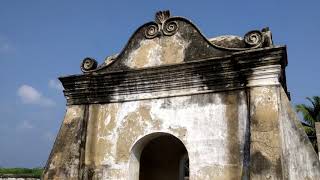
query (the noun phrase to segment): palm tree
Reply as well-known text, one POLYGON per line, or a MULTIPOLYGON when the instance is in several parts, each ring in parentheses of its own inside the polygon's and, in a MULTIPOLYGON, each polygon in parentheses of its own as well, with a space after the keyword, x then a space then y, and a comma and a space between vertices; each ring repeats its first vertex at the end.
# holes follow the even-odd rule
POLYGON ((316 136, 315 123, 316 122, 320 122, 320 96, 313 96, 312 98, 308 97, 306 99, 313 105, 300 104, 296 105, 296 110, 298 113, 302 113, 303 117, 303 118, 306 123, 303 123, 305 131, 307 134, 312 143, 316 150, 317 152, 317 142, 315 136, 316 136))

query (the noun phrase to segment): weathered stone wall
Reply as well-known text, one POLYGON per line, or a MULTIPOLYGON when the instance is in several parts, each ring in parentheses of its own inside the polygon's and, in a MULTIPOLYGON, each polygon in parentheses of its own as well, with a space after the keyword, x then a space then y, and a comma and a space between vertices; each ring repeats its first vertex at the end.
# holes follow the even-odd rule
POLYGON ((318 157, 309 140, 303 128, 303 127, 291 105, 283 89, 279 89, 280 109, 279 123, 280 123, 280 138, 282 146, 282 161, 283 173, 284 179, 316 179, 320 179, 320 165, 318 157))
POLYGON ((66 113, 57 137, 47 163, 46 168, 44 172, 43 179, 69 179, 67 180, 77 179, 82 176, 80 171, 81 163, 81 155, 83 150, 82 146, 84 146, 83 141, 85 134, 82 133, 86 131, 86 121, 87 123, 86 114, 86 105, 75 105, 73 106, 68 106, 66 113))
POLYGON ((286 93, 285 65, 287 65, 286 50, 284 46, 277 47, 272 45, 271 32, 266 28, 261 31, 250 31, 242 38, 233 36, 216 38, 208 41, 189 20, 179 17, 171 17, 168 11, 157 13, 155 22, 150 22, 138 28, 120 54, 110 58, 97 68, 97 61, 90 58, 84 60, 81 67, 84 74, 61 77, 68 106, 66 114, 43 175, 43 179, 84 179, 139 180, 140 157, 143 150, 150 141, 162 135, 167 135, 176 139, 184 145, 189 157, 190 180, 221 180, 236 179, 271 180, 290 179, 294 180, 307 179, 319 179, 320 169, 318 158, 290 106, 286 93))
POLYGON ((55 143, 51 157, 45 179, 54 179, 50 174, 59 174, 59 179, 74 179, 78 176, 83 176, 89 179, 128 179, 131 173, 130 168, 131 158, 135 144, 144 137, 154 133, 167 133, 179 138, 185 146, 188 152, 190 163, 190 179, 200 180, 207 179, 318 179, 320 175, 318 158, 291 107, 286 95, 281 86, 277 85, 253 87, 247 90, 237 90, 217 93, 195 94, 194 95, 106 104, 93 104, 88 106, 85 113, 86 106, 69 106, 57 140, 60 144, 55 143), (80 133, 86 132, 83 170, 86 172, 79 172, 81 157, 79 150, 82 142, 80 133), (85 131, 83 123, 84 118, 88 123, 85 131))
POLYGON ((251 123, 250 150, 250 167, 251 179, 282 179, 281 153, 281 146, 279 136, 279 104, 278 95, 279 85, 275 86, 252 87, 250 90, 250 119, 251 123))
POLYGON ((168 98, 101 105, 90 105, 87 138, 86 165, 96 170, 93 176, 97 179, 127 179, 129 171, 128 166, 132 147, 138 140, 147 135, 152 133, 159 132, 169 133, 180 139, 185 145, 189 155, 191 173, 189 178, 194 179, 240 179, 242 175, 242 169, 244 158, 245 135, 248 131, 247 126, 248 121, 247 116, 247 99, 245 91, 230 91, 232 92, 205 94, 168 98))

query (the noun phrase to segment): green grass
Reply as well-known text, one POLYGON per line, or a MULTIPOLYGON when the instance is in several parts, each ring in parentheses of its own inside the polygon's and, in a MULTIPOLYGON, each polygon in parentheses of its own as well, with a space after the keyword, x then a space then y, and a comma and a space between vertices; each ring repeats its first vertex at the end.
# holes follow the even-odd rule
POLYGON ((14 174, 15 175, 25 175, 29 176, 40 177, 43 171, 43 169, 41 168, 34 168, 30 169, 26 168, 0 168, 0 175, 14 174))

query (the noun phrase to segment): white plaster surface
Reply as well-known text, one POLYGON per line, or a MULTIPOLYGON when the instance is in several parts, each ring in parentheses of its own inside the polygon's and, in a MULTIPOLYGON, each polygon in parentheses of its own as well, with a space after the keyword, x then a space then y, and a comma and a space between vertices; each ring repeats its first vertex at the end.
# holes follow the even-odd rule
MULTIPOLYGON (((101 141, 106 140, 111 143, 111 152, 106 152, 101 165, 107 165, 109 169, 102 173, 105 179, 121 179, 128 176, 129 159, 124 162, 116 162, 114 157, 118 154, 116 145, 119 140, 119 132, 124 126, 130 113, 138 112, 135 122, 143 127, 143 131, 135 139, 129 147, 133 147, 134 143, 144 136, 157 132, 163 132, 171 134, 180 139, 184 144, 189 154, 191 172, 190 176, 204 176, 202 171, 204 168, 216 166, 223 168, 224 166, 241 165, 243 158, 243 149, 245 141, 245 134, 248 121, 247 114, 246 96, 244 91, 237 91, 238 101, 231 103, 238 108, 237 118, 231 121, 227 119, 228 117, 227 106, 231 104, 225 104, 223 99, 226 94, 220 93, 177 97, 120 103, 114 103, 111 105, 117 108, 116 118, 115 120, 116 124, 113 130, 104 135, 98 131, 97 135, 101 141), (229 160, 230 154, 228 143, 230 138, 227 132, 230 131, 228 122, 237 123, 238 130, 238 139, 240 155, 238 164, 230 164, 229 160), (141 107, 149 109, 148 113, 152 116, 150 121, 146 121, 139 111, 141 107), (160 123, 160 127, 155 125, 160 123), (118 177, 114 177, 116 173, 118 177), (182 131, 186 134, 181 133, 182 131)), ((104 111, 110 108, 110 103, 106 105, 101 105, 100 111, 104 111)), ((104 124, 107 125, 110 121, 110 115, 105 115, 104 124)), ((136 129, 127 129, 129 134, 136 129)), ((130 153, 130 149, 128 149, 127 153, 130 153)))

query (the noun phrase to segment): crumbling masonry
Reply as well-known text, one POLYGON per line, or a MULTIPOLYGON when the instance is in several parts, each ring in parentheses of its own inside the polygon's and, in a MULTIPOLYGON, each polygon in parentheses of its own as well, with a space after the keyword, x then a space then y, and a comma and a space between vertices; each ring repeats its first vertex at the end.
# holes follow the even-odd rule
POLYGON ((83 74, 60 77, 67 102, 66 114, 50 155, 43 175, 43 179, 60 179, 157 180, 189 180, 267 179, 313 180, 320 179, 319 160, 300 123, 290 104, 286 83, 285 70, 287 64, 286 47, 273 45, 271 33, 268 28, 248 32, 243 38, 236 36, 223 36, 207 39, 192 22, 182 17, 171 17, 167 10, 156 14, 155 21, 144 24, 135 31, 125 47, 118 55, 110 56, 100 66, 93 58, 85 58, 81 66, 83 74))

